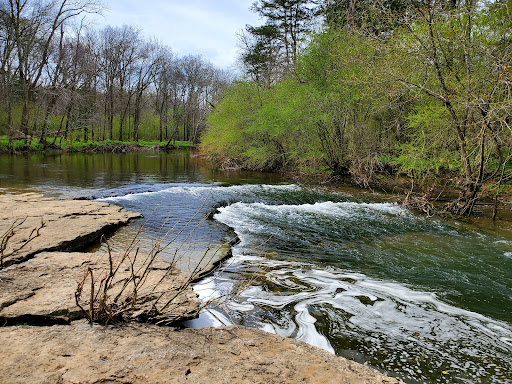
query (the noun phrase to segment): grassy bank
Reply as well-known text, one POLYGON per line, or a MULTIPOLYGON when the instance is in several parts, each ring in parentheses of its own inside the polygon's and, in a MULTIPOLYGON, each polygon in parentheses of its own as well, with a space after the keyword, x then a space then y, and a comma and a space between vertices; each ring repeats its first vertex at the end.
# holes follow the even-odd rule
POLYGON ((193 143, 189 141, 173 141, 168 145, 167 141, 149 141, 139 140, 138 142, 132 141, 117 141, 113 140, 99 141, 75 141, 58 139, 55 143, 51 142, 43 143, 38 140, 31 140, 25 143, 25 140, 11 140, 6 136, 0 137, 0 153, 8 153, 12 154, 27 153, 39 153, 59 151, 66 152, 121 152, 160 150, 187 149, 194 149, 193 143))

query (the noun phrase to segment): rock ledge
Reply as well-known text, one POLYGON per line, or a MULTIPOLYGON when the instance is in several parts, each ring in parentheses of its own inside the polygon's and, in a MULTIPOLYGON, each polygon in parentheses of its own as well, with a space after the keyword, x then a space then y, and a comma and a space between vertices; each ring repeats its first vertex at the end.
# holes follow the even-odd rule
POLYGON ((369 384, 400 383, 395 379, 389 378, 368 367, 347 360, 306 344, 257 330, 244 328, 208 328, 196 330, 188 329, 179 331, 171 328, 146 325, 131 325, 120 327, 90 325, 81 323, 68 326, 38 327, 16 327, 0 328, 1 351, 0 380, 8 378, 9 383, 83 383, 243 383, 308 383, 312 384, 347 383, 369 384))
POLYGON ((136 218, 142 217, 139 213, 129 212, 120 207, 101 202, 92 201, 58 200, 42 197, 44 195, 33 193, 16 195, 0 195, 0 236, 4 235, 14 223, 22 223, 15 229, 15 233, 7 243, 7 247, 3 253, 7 255, 17 249, 21 249, 14 255, 4 260, 5 266, 26 261, 38 253, 45 251, 71 251, 78 250, 99 240, 102 234, 106 234, 136 218), (27 243, 31 235, 35 238, 27 243), (40 236, 34 236, 38 230, 40 236))

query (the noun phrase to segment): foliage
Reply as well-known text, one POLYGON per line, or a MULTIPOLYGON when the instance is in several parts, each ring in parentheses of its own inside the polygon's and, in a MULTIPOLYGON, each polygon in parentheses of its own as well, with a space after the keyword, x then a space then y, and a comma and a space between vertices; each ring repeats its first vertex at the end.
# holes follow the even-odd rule
POLYGON ((242 45, 241 62, 246 72, 252 79, 260 84, 269 85, 286 77, 294 66, 297 60, 299 52, 305 42, 307 34, 312 31, 313 17, 317 8, 315 1, 307 0, 258 0, 253 3, 251 10, 259 14, 266 22, 260 26, 247 26, 240 36, 242 45))
POLYGON ((293 75, 270 85, 247 81, 237 83, 210 117, 202 148, 214 159, 229 165, 234 158, 236 165, 253 169, 299 170, 314 173, 327 171, 335 176, 349 174, 357 183, 367 186, 374 182, 376 174, 391 173, 405 174, 414 180, 450 175, 455 182, 452 186, 460 189, 460 197, 447 209, 462 215, 472 214, 483 184, 500 185, 499 178, 507 181, 506 166, 511 147, 510 126, 512 103, 509 96, 512 60, 510 12, 507 1, 482 4, 469 1, 446 2, 362 2, 352 9, 353 1, 331 3, 342 3, 345 14, 312 37, 306 49, 297 59, 293 75))

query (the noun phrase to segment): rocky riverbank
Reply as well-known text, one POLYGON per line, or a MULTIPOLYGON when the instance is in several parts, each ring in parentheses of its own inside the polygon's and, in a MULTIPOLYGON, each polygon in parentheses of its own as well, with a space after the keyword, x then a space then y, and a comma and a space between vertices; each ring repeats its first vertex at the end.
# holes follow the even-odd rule
MULTIPOLYGON (((114 326, 91 325, 84 319, 88 316, 87 308, 80 307, 75 295, 79 284, 87 276, 103 276, 113 269, 108 257, 100 257, 96 254, 75 252, 103 235, 139 216, 114 206, 94 201, 65 201, 48 199, 36 194, 0 195, 0 233, 5 266, 0 272, 0 356, 0 382, 17 383, 247 383, 395 383, 399 382, 362 365, 335 356, 306 344, 253 329, 233 328, 179 329, 139 323, 147 318, 158 300, 172 297, 172 303, 159 316, 160 322, 168 324, 197 315, 201 304, 187 283, 191 279, 159 258, 151 264, 138 294, 142 299, 130 313, 130 322, 114 326)), ((112 295, 121 294, 123 285, 140 265, 122 258, 117 266, 118 272, 112 282, 112 295)), ((94 296, 89 289, 84 296, 94 296)))

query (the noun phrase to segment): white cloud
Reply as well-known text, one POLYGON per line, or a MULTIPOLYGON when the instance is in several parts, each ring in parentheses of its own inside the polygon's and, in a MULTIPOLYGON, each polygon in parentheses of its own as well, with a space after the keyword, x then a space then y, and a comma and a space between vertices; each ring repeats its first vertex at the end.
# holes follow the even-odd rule
POLYGON ((258 16, 248 10, 254 0, 219 0, 215 1, 199 0, 191 0, 185 1, 179 0, 110 0, 107 6, 111 9, 104 12, 104 18, 96 18, 98 26, 109 25, 120 26, 124 24, 132 25, 141 29, 146 36, 153 36, 163 43, 171 47, 173 51, 180 55, 193 54, 199 54, 208 59, 217 66, 225 68, 235 66, 237 54, 237 34, 248 24, 259 24, 258 16))

